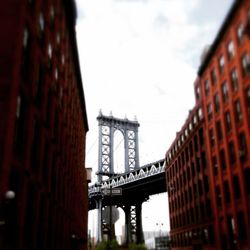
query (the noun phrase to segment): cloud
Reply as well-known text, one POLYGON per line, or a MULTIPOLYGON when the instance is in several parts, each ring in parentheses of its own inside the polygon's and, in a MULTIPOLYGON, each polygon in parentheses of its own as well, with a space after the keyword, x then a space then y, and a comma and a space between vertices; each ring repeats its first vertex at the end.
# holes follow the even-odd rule
POLYGON ((154 86, 155 90, 156 88, 157 94, 158 96, 162 96, 166 95, 166 93, 165 89, 164 89, 160 86, 156 84, 154 86))
POLYGON ((155 18, 154 20, 154 24, 156 28, 161 27, 168 28, 168 20, 167 18, 163 13, 159 12, 155 18))

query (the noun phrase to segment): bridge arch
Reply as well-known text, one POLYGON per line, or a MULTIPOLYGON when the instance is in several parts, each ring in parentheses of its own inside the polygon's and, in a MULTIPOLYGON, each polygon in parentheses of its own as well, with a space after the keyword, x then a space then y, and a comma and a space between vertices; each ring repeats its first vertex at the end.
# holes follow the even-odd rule
POLYGON ((124 149, 125 143, 124 136, 123 132, 119 130, 115 130, 114 133, 114 154, 113 152, 114 158, 114 173, 124 173, 125 167, 125 154, 124 149))

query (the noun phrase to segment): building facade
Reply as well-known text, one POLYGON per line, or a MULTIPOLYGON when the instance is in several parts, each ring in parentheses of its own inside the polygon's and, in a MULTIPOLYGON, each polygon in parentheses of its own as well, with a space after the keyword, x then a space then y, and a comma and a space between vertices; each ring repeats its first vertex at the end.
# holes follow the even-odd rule
POLYGON ((75 28, 76 16, 76 7, 73 0, 14 0, 1 2, 0 17, 1 42, 0 51, 0 196, 0 249, 87 249, 87 218, 88 208, 87 183, 85 169, 85 136, 88 129, 87 117, 76 42, 75 28))
POLYGON ((219 31, 214 41, 203 58, 194 86, 196 99, 195 109, 200 108, 202 115, 198 127, 202 128, 202 133, 192 132, 186 132, 191 123, 192 111, 185 125, 166 154, 167 169, 166 173, 169 197, 172 243, 173 249, 249 249, 250 245, 250 162, 249 154, 250 146, 250 1, 243 0, 234 2, 219 31), (198 165, 205 171, 200 171, 195 160, 192 156, 192 151, 196 140, 195 135, 199 137, 203 133, 204 146, 198 144, 198 152, 202 151, 199 156, 195 150, 195 157, 198 157, 198 165), (188 167, 193 164, 194 170, 190 182, 186 183, 184 176, 190 175, 188 167), (194 214, 188 212, 190 206, 194 214), (181 136, 186 138, 182 143, 181 136), (182 163, 182 152, 185 156, 182 163), (185 193, 191 188, 187 196, 185 193))
POLYGON ((201 108, 198 104, 190 113, 181 131, 177 134, 176 138, 168 151, 166 155, 167 171, 166 169, 167 188, 169 199, 170 227, 171 229, 171 245, 173 249, 190 249, 190 246, 195 246, 198 250, 201 246, 205 247, 214 242, 213 218, 211 190, 209 179, 209 165, 207 161, 206 143, 204 135, 205 131, 203 114, 201 108))

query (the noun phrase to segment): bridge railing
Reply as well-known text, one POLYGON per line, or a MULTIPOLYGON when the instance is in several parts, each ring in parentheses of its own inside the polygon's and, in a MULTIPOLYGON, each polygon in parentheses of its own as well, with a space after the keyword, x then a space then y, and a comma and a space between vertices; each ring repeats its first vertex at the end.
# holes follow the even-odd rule
POLYGON ((165 160, 163 159, 158 161, 145 165, 140 168, 131 171, 126 173, 120 174, 117 175, 99 183, 98 186, 95 184, 89 187, 89 197, 98 196, 102 194, 102 189, 107 189, 111 187, 120 187, 123 185, 146 178, 165 172, 165 160))

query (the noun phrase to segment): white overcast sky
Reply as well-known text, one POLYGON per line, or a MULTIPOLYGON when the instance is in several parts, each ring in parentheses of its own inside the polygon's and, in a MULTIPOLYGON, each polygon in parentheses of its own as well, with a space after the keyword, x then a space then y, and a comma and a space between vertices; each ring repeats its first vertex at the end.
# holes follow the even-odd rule
POLYGON ((122 118, 126 116, 133 121, 135 115, 140 124, 139 133, 139 152, 141 165, 162 159, 175 137, 176 132, 180 130, 186 119, 189 111, 194 105, 194 90, 193 85, 199 65, 200 57, 204 47, 213 41, 223 20, 231 5, 234 0, 85 0, 76 0, 78 13, 77 26, 77 37, 82 76, 86 102, 89 127, 89 131, 87 135, 87 145, 86 166, 93 168, 95 173, 97 169, 98 143, 98 126, 96 118, 101 108, 104 115, 109 115, 111 110, 115 117, 122 118))

